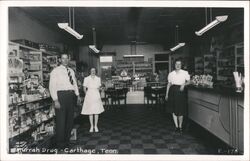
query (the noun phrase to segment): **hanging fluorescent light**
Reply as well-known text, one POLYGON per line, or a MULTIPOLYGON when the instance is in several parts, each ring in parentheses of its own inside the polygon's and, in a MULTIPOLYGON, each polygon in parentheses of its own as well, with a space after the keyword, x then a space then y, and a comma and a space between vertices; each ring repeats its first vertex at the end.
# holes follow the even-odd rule
POLYGON ((228 17, 228 15, 223 15, 225 16, 217 16, 216 19, 200 30, 195 32, 196 35, 199 36, 200 36, 205 33, 205 32, 209 30, 220 23, 226 21, 228 17))
POLYGON ((94 46, 96 45, 89 45, 89 48, 95 52, 95 53, 99 53, 101 51, 99 50, 94 46))
POLYGON ((174 47, 169 50, 174 51, 180 48, 181 47, 185 46, 185 43, 180 43, 174 47))
POLYGON ((58 23, 59 28, 63 29, 68 32, 74 36, 78 39, 79 39, 79 40, 83 38, 83 35, 81 35, 71 28, 68 24, 69 23, 58 23))
POLYGON ((144 57, 144 55, 123 55, 123 57, 130 58, 131 58, 134 57, 132 58, 137 57, 144 57))

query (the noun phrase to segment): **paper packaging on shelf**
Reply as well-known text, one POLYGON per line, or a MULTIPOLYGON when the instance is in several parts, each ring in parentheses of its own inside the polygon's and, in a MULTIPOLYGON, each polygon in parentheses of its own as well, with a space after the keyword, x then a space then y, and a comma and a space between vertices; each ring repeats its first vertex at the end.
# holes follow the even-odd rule
POLYGON ((46 121, 48 118, 48 116, 46 114, 42 114, 41 117, 42 121, 46 121))
POLYGON ((37 131, 34 131, 31 135, 34 139, 35 142, 38 138, 37 137, 37 131))
POLYGON ((31 118, 27 118, 27 121, 26 122, 28 126, 32 124, 32 119, 31 118))
POLYGON ((9 73, 14 74, 18 73, 22 73, 23 69, 23 61, 21 59, 17 58, 10 57, 8 60, 9 73))
POLYGON ((18 111, 16 110, 14 111, 13 111, 12 115, 13 113, 13 117, 18 117, 18 111))
POLYGON ((23 109, 18 110, 20 111, 20 114, 24 114, 25 113, 25 109, 21 108, 23 109))
POLYGON ((40 127, 40 131, 44 131, 45 129, 45 127, 44 122, 40 127))
POLYGON ((27 100, 28 102, 40 99, 40 97, 41 99, 40 94, 29 94, 31 95, 26 95, 27 100))
POLYGON ((22 97, 22 101, 26 101, 27 100, 26 95, 27 94, 22 94, 21 97, 22 97))
POLYGON ((41 121, 41 114, 38 112, 35 113, 35 118, 34 118, 37 124, 38 122, 38 125, 41 121))
POLYGON ((45 127, 45 131, 47 131, 49 135, 54 133, 54 126, 49 124, 48 123, 45 127))
POLYGON ((43 96, 46 96, 45 90, 46 92, 46 90, 43 86, 39 85, 38 88, 39 93, 43 96))
POLYGON ((209 88, 213 88, 213 81, 212 83, 213 77, 210 75, 199 75, 201 76, 197 75, 194 75, 191 80, 192 84, 198 86, 206 87, 209 88))
POLYGON ((30 70, 41 70, 42 66, 41 68, 41 64, 35 63, 30 62, 29 69, 30 70))
POLYGON ((56 109, 52 108, 49 113, 49 117, 52 118, 55 114, 55 110, 56 109))

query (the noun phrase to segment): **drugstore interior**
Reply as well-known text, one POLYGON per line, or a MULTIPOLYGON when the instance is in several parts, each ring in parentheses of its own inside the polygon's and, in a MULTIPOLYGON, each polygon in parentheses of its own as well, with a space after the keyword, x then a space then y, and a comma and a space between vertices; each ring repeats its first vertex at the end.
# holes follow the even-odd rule
MULTIPOLYGON (((8 53, 9 75, 8 79, 9 85, 9 104, 8 108, 9 120, 9 153, 37 153, 33 151, 17 151, 21 148, 52 148, 55 127, 54 122, 55 116, 48 88, 50 71, 60 64, 60 53, 68 53, 71 59, 70 66, 75 72, 82 98, 84 98, 83 85, 83 79, 89 74, 90 67, 96 67, 104 88, 101 93, 105 110, 100 123, 101 136, 96 136, 99 140, 104 139, 103 144, 97 142, 89 147, 96 148, 100 145, 107 146, 114 145, 114 149, 119 149, 120 154, 229 154, 228 149, 232 150, 232 154, 244 154, 243 122, 244 118, 244 29, 244 8, 195 8, 153 7, 9 7, 9 49, 8 53), (168 134, 170 138, 163 138, 158 135, 158 143, 150 142, 151 147, 147 147, 147 142, 151 139, 141 138, 140 143, 132 144, 139 138, 130 136, 140 132, 132 130, 124 133, 120 132, 120 138, 112 138, 114 143, 110 143, 104 137, 117 133, 123 126, 125 130, 139 127, 142 131, 147 127, 142 126, 144 121, 152 131, 144 131, 143 136, 149 137, 154 140, 153 134, 157 135, 172 130, 173 126, 165 100, 166 86, 168 73, 173 70, 173 63, 176 58, 183 60, 183 68, 188 71, 191 76, 191 84, 188 88, 188 98, 189 112, 186 120, 186 134, 182 137, 173 138, 174 134, 168 134), (195 127, 203 132, 206 137, 214 140, 213 146, 208 145, 210 149, 203 144, 189 141, 195 138, 189 127, 195 127), (157 131, 149 121, 155 122, 157 119, 171 123, 159 125, 161 130, 157 131), (58 23, 68 23, 68 27, 76 31, 75 35, 59 27, 58 23), (218 23, 214 27, 203 33, 202 28, 211 23, 218 23), (124 124, 110 127, 112 123, 108 119, 111 115, 115 122, 120 122, 124 124), (179 141, 183 139, 191 146, 181 146, 179 141), (227 16, 226 20, 220 22, 217 16, 227 16), (114 94, 108 95, 105 90, 112 89, 114 94), (131 139, 122 139, 123 134, 131 139), (130 146, 126 148, 127 142, 123 143, 124 140, 128 141, 130 146), (176 45, 181 48, 172 49, 176 45), (114 129, 107 132, 106 128, 114 129), (130 121, 120 121, 121 118, 130 121), (126 113, 119 111, 126 109, 126 113), (172 138, 173 143, 167 141, 172 138), (135 122, 141 123, 134 126, 135 122), (145 135, 149 132, 152 136, 145 135), (192 147, 198 144, 198 148, 192 147), (120 93, 120 97, 115 96, 120 93), (129 111, 134 114, 129 115, 129 111)), ((80 115, 81 108, 80 104, 75 110, 75 126, 72 132, 72 141, 76 143, 80 141, 82 146, 86 147, 91 141, 91 135, 87 133, 88 124, 85 118, 80 115)), ((197 134, 199 130, 192 132, 197 134)))

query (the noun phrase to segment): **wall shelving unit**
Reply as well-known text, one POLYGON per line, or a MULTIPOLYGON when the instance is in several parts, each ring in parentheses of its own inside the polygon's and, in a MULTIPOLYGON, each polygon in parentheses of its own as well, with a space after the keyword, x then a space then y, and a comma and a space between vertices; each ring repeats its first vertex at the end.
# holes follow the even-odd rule
POLYGON ((9 153, 27 153, 22 149, 29 148, 48 148, 51 144, 52 139, 54 135, 54 111, 52 107, 52 101, 49 95, 45 93, 41 93, 40 86, 45 84, 50 77, 44 77, 44 73, 48 73, 52 70, 50 67, 48 71, 47 64, 54 65, 48 61, 46 65, 45 61, 43 61, 48 59, 48 57, 53 57, 53 59, 57 59, 57 56, 40 50, 17 43, 9 42, 9 74, 8 78, 9 84, 9 104, 8 108, 9 118, 9 153))

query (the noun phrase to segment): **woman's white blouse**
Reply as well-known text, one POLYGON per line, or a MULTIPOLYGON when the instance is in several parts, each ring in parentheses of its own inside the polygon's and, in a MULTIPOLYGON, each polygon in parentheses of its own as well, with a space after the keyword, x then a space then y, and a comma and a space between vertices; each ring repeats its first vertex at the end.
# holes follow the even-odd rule
POLYGON ((89 77, 84 78, 84 81, 83 86, 84 86, 90 89, 96 89, 100 87, 101 86, 101 82, 100 78, 96 76, 93 78, 91 76, 87 76, 89 77))
POLYGON ((173 85, 183 85, 185 82, 190 80, 190 76, 187 71, 181 69, 178 73, 175 71, 175 70, 170 73, 169 72, 168 78, 168 82, 172 84, 173 85))

